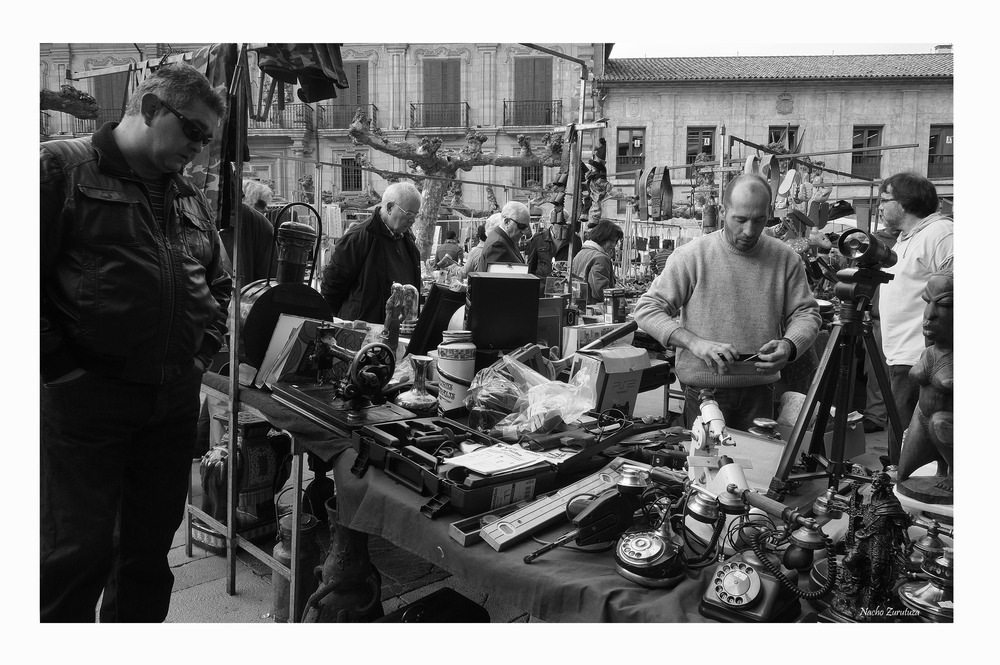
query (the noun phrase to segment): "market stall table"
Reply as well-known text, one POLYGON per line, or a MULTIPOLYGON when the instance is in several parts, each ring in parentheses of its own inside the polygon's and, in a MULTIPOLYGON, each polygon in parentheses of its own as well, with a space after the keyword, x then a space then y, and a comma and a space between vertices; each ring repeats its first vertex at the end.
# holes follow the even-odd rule
MULTIPOLYGON (((465 548, 449 536, 449 523, 462 518, 453 512, 431 520, 418 511, 427 499, 388 478, 379 469, 371 468, 359 479, 350 472, 357 455, 352 449, 338 456, 334 469, 341 523, 351 529, 382 537, 462 579, 504 599, 535 617, 548 622, 698 622, 711 621, 698 613, 698 603, 704 590, 707 572, 689 571, 686 579, 673 589, 649 589, 624 579, 615 570, 611 552, 587 553, 561 548, 550 551, 530 564, 524 564, 523 557, 542 545, 530 539, 499 553, 483 541, 465 548)), ((565 522, 540 533, 541 540, 553 540, 570 529, 569 522, 565 522)))
MULTIPOLYGON (((431 520, 419 511, 428 499, 385 476, 379 469, 370 466, 360 479, 350 472, 357 456, 346 433, 332 432, 276 401, 267 392, 243 387, 239 399, 259 411, 272 425, 293 435, 293 454, 315 453, 325 461, 334 460, 334 475, 341 524, 355 531, 378 536, 503 599, 547 622, 697 622, 712 621, 699 613, 698 605, 714 566, 688 571, 684 580, 672 589, 645 588, 617 574, 610 549, 602 552, 582 552, 564 548, 555 549, 527 565, 523 557, 542 546, 531 538, 499 553, 483 542, 464 547, 449 536, 449 524, 463 517, 448 511, 431 520)), ((553 541, 572 527, 565 521, 537 534, 542 541, 553 541)), ((221 391, 228 379, 217 375, 206 375, 204 383, 207 390, 221 391)), ((301 474, 292 474, 296 489, 301 490, 301 474)))

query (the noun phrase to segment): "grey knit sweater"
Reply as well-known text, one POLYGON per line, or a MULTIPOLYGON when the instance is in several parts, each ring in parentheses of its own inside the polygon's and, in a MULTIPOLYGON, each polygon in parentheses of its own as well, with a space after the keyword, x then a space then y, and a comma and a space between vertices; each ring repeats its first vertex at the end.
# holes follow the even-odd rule
MULTIPOLYGON (((812 345, 821 323, 818 306, 809 289, 804 268, 798 255, 782 241, 762 234, 752 250, 742 251, 730 244, 722 229, 680 247, 671 254, 662 272, 638 301, 633 315, 639 327, 665 345, 673 332, 681 327, 703 339, 734 344, 739 354, 754 354, 769 340, 785 337, 794 344, 797 356, 812 345)), ((776 382, 780 375, 749 372, 717 374, 687 349, 678 349, 675 372, 682 383, 699 387, 742 387, 776 382)))

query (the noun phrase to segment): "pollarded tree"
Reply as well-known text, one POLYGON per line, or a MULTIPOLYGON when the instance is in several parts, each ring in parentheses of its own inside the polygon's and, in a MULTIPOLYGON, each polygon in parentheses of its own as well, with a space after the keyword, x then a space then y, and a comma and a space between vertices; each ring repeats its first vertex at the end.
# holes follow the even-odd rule
MULTIPOLYGON (((418 180, 421 175, 430 177, 424 178, 420 210, 413 228, 422 259, 428 258, 433 240, 433 229, 437 220, 442 201, 455 181, 459 171, 471 171, 474 167, 491 165, 505 167, 559 166, 562 161, 563 136, 543 135, 540 152, 533 152, 528 137, 518 135, 519 154, 515 155, 503 155, 491 152, 483 152, 482 147, 487 140, 485 133, 469 130, 466 135, 466 145, 459 149, 443 148, 441 138, 420 137, 418 143, 390 141, 386 139, 378 127, 371 127, 369 119, 361 108, 357 110, 348 132, 355 145, 363 145, 405 161, 418 180)), ((359 163, 371 169, 371 164, 359 154, 359 163)))

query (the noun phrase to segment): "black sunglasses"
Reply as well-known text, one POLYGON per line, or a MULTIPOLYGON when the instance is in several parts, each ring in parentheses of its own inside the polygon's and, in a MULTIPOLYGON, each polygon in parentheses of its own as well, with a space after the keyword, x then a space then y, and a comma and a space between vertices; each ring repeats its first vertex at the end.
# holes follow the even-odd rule
POLYGON ((518 229, 522 231, 529 228, 531 224, 523 224, 519 222, 513 218, 507 217, 503 218, 509 221, 513 221, 518 229))
POLYGON ((169 111, 177 117, 181 122, 183 132, 186 138, 194 142, 200 142, 203 146, 207 146, 213 139, 206 135, 204 131, 193 122, 177 111, 160 99, 160 103, 169 111))

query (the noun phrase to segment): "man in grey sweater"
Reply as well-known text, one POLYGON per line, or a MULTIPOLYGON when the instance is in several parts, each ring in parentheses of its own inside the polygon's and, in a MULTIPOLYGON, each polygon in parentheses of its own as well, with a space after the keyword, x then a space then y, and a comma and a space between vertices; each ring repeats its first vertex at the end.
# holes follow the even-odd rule
POLYGON ((639 327, 666 346, 677 347, 675 371, 685 390, 685 421, 689 427, 699 414, 699 390, 712 388, 729 427, 747 431, 755 417, 773 417, 773 387, 783 366, 814 343, 821 321, 817 304, 809 289, 803 264, 796 253, 784 242, 761 234, 769 217, 770 189, 766 181, 755 175, 740 175, 724 191, 721 214, 725 223, 722 229, 681 246, 670 255, 663 270, 637 304, 633 315, 639 327), (747 357, 759 353, 754 363, 747 357))

